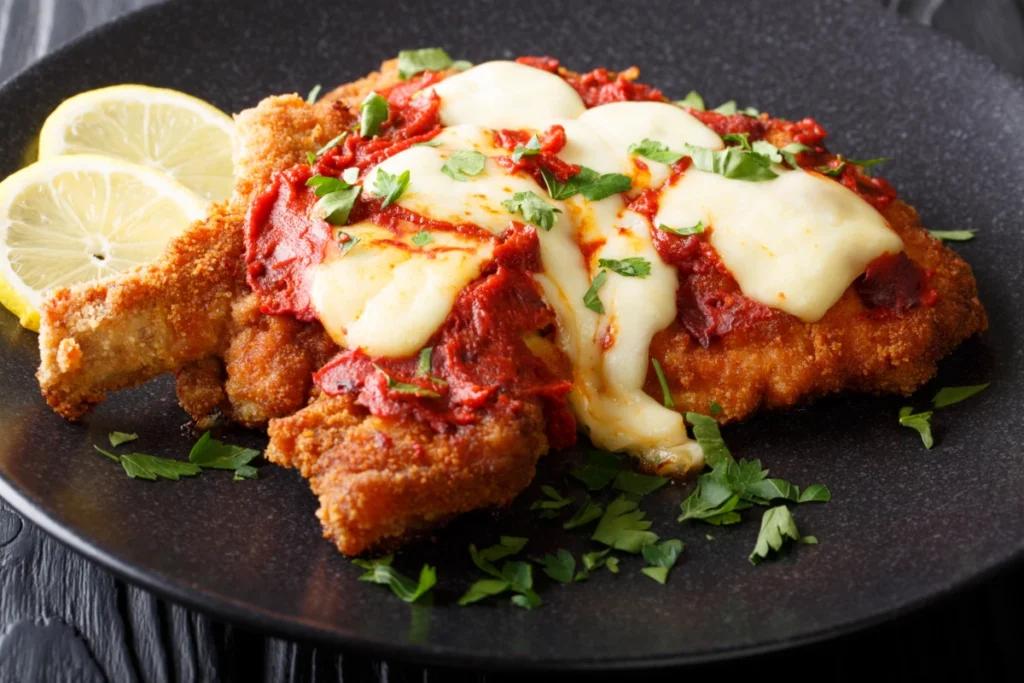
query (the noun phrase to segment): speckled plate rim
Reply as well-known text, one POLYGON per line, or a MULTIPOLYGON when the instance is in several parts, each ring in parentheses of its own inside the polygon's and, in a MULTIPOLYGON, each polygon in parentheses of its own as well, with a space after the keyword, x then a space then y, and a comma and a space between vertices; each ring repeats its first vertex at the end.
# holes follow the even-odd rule
MULTIPOLYGON (((477 657, 445 648, 406 643, 400 646, 383 644, 373 639, 351 636, 341 637, 295 618, 286 620, 248 604, 205 593, 202 588, 136 567, 115 553, 104 549, 85 536, 70 529, 49 513, 27 493, 8 480, 0 468, 0 498, 58 542, 110 571, 120 579, 152 592, 160 597, 218 618, 258 630, 268 635, 305 640, 381 657, 434 665, 469 667, 481 670, 562 671, 632 670, 693 665, 746 658, 809 645, 855 633, 918 611, 1024 564, 1024 538, 1005 555, 961 580, 952 582, 928 594, 897 604, 873 614, 823 629, 746 646, 708 650, 700 653, 629 658, 547 659, 477 657)), ((1002 69, 988 57, 933 29, 878 7, 872 10, 890 15, 900 31, 914 32, 955 59, 969 61, 990 71, 990 77, 1001 80, 1010 87, 1024 91, 1024 80, 1002 69)), ((33 79, 37 73, 62 60, 81 43, 129 22, 142 21, 174 4, 174 0, 159 0, 152 5, 131 11, 82 34, 0 84, 0 95, 14 83, 33 79)))

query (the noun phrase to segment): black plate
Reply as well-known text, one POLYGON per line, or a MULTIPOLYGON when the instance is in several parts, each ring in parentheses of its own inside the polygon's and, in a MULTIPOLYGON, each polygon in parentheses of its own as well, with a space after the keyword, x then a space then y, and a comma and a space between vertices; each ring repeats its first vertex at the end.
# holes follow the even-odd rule
MULTIPOLYGON (((619 577, 604 572, 585 584, 543 586, 544 608, 530 613, 501 602, 460 609, 453 602, 475 576, 466 551, 468 543, 491 544, 500 533, 531 536, 530 554, 588 547, 584 534, 570 535, 528 513, 536 486, 503 515, 473 514, 400 554, 395 563, 412 572, 424 561, 440 566, 435 605, 410 608, 381 587, 356 582, 359 571, 320 538, 313 497, 296 473, 262 465, 260 481, 237 483, 216 474, 177 483, 134 481, 89 449, 112 429, 139 432, 139 450, 181 458, 193 441, 168 379, 113 397, 82 424, 67 423, 46 409, 35 384, 36 337, 0 312, 0 494, 56 537, 127 578, 179 601, 269 630, 422 659, 524 666, 612 666, 691 662, 789 646, 877 622, 942 595, 1020 554, 1024 543, 1024 482, 1021 311, 1024 148, 1018 141, 1024 94, 1019 83, 950 41, 876 10, 868 2, 764 0, 743 6, 709 0, 563 3, 529 0, 473 3, 193 1, 164 4, 106 26, 19 76, 0 90, 0 172, 15 171, 46 115, 67 95, 112 83, 135 82, 179 88, 235 112, 265 95, 353 80, 401 48, 440 44, 468 60, 552 53, 574 68, 641 66, 645 79, 677 97, 696 87, 712 102, 733 98, 785 117, 815 116, 832 134, 832 147, 855 157, 892 156, 885 172, 933 229, 980 228, 978 240, 957 247, 974 266, 993 327, 942 364, 941 385, 994 381, 989 392, 936 415, 937 448, 930 453, 895 420, 902 398, 834 398, 804 410, 759 418, 725 431, 736 455, 764 460, 776 475, 802 484, 823 481, 832 487, 834 502, 795 510, 800 529, 821 541, 754 568, 746 560, 757 534, 757 519, 722 530, 673 522, 684 487, 668 486, 644 503, 660 535, 686 540, 686 552, 664 588, 639 573, 640 561, 626 561, 619 577)), ((544 460, 540 478, 568 491, 564 470, 577 455, 553 455, 544 460)), ((261 447, 262 435, 230 431, 227 437, 261 447)), ((917 394, 912 403, 923 409, 939 381, 917 394)))

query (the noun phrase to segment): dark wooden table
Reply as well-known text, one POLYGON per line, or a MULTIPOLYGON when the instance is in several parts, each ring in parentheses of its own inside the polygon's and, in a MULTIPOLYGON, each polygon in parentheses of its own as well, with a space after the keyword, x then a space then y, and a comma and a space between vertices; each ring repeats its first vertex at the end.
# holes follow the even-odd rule
MULTIPOLYGON (((260 681, 318 682, 329 681, 496 681, 514 677, 381 661, 362 655, 269 637, 242 629, 159 599, 145 591, 126 584, 44 535, 0 501, 0 683, 70 682, 74 683, 260 681)), ((798 680, 930 679, 1021 680, 1019 653, 1024 632, 1024 568, 1021 564, 923 610, 857 634, 787 652, 679 671, 644 675, 655 679, 673 672, 688 678, 714 676, 723 680, 780 673, 798 680)), ((157 0, 0 0, 0 79, 6 80, 29 64, 87 29, 157 0)), ((1024 75, 1024 0, 862 0, 881 4, 957 37, 1017 74, 1024 75)), ((993 501, 993 514, 998 514, 999 501, 993 501)), ((590 675, 590 681, 612 677, 590 675)))

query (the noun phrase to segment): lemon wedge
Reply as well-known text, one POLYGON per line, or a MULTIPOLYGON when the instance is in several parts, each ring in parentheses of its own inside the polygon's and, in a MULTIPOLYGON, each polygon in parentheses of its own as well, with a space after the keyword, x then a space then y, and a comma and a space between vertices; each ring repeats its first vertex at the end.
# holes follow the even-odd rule
POLYGON ((233 183, 232 152, 234 125, 230 117, 206 102, 177 91, 138 85, 119 85, 81 93, 63 102, 45 121, 40 136, 39 160, 47 160, 60 155, 77 154, 97 154, 116 157, 161 171, 173 177, 205 200, 219 201, 230 197, 233 183))
POLYGON ((0 303, 17 316, 24 327, 38 331, 40 306, 48 290, 117 274, 156 258, 169 240, 206 214, 206 203, 182 184, 155 170, 110 157, 80 154, 39 161, 0 181, 0 303))

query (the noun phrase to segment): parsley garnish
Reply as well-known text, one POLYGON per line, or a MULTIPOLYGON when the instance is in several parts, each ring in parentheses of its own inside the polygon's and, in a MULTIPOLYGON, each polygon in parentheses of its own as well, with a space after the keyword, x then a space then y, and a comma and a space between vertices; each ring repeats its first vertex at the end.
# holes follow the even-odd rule
POLYGON ((715 173, 727 178, 754 182, 768 180, 778 177, 770 167, 771 162, 769 158, 755 152, 734 147, 730 147, 720 151, 694 146, 687 143, 686 150, 688 155, 692 158, 694 167, 705 172, 715 173))
POLYGON ((804 152, 811 151, 811 147, 798 143, 791 143, 780 149, 774 145, 764 140, 753 142, 752 151, 767 157, 774 163, 781 163, 784 161, 790 165, 793 169, 798 169, 799 165, 796 159, 796 154, 804 152))
POLYGON ((724 141, 749 151, 752 149, 749 139, 749 133, 737 133, 733 134, 724 134, 721 136, 724 141))
POLYGON ((722 462, 730 462, 734 459, 721 436, 718 424, 714 418, 697 413, 687 412, 685 416, 687 421, 693 426, 694 437, 703 452, 705 461, 711 468, 715 468, 722 462))
POLYGON ((590 450, 587 455, 587 464, 570 472, 571 476, 583 482, 587 489, 594 491, 602 489, 615 479, 621 467, 621 458, 613 453, 596 450, 590 450))
POLYGON ((716 401, 712 401, 709 408, 709 415, 715 415, 723 413, 723 409, 716 401))
POLYGON ((978 231, 975 229, 968 229, 964 230, 953 230, 949 231, 937 230, 931 230, 929 231, 932 236, 942 241, 968 241, 972 240, 978 231))
POLYGON ((663 224, 659 224, 657 227, 661 230, 679 236, 688 236, 698 234, 705 232, 705 227, 702 221, 698 221, 695 225, 687 227, 677 228, 673 228, 663 224))
POLYGON ((876 165, 890 161, 890 158, 875 158, 873 159, 860 160, 850 159, 845 159, 845 162, 866 169, 876 165))
POLYGON ((468 605, 488 597, 501 594, 510 590, 519 594, 512 597, 512 603, 528 610, 541 604, 541 599, 532 589, 532 566, 527 562, 507 561, 500 572, 493 564, 496 560, 519 553, 529 540, 524 538, 502 536, 499 545, 478 551, 474 545, 470 545, 470 554, 475 564, 482 570, 495 578, 481 580, 474 583, 458 602, 460 606, 468 605))
POLYGON ((126 433, 117 431, 109 432, 108 439, 112 447, 116 447, 124 443, 130 442, 139 439, 138 434, 134 433, 126 433))
POLYGON ((686 155, 670 151, 667 146, 660 142, 646 138, 639 143, 631 144, 628 149, 628 153, 642 156, 650 160, 666 164, 673 164, 681 159, 686 155))
POLYGON ((412 603, 416 601, 433 588, 436 583, 436 569, 428 565, 422 567, 418 581, 414 581, 399 572, 392 567, 393 555, 388 555, 383 557, 369 560, 361 559, 353 559, 352 563, 369 571, 359 577, 359 581, 365 581, 389 586, 393 593, 405 602, 412 603))
POLYGON ((642 556, 649 566, 641 570, 641 572, 661 584, 665 585, 669 570, 675 565, 684 547, 683 541, 672 539, 656 544, 647 544, 642 547, 642 556))
POLYGON ((541 144, 538 136, 535 134, 530 138, 525 146, 519 145, 516 146, 511 157, 513 162, 518 163, 523 156, 528 156, 539 155, 541 148, 541 144))
POLYGON ((583 554, 581 558, 582 564, 585 570, 590 571, 603 567, 607 561, 606 557, 611 551, 610 547, 607 549, 583 554))
POLYGON ((568 179, 565 183, 560 183, 554 175, 545 168, 541 172, 551 199, 562 200, 568 199, 578 194, 591 201, 598 201, 614 194, 628 191, 632 187, 631 180, 628 176, 619 173, 599 174, 592 169, 581 166, 581 171, 568 179))
POLYGON ((991 383, 986 383, 979 385, 948 387, 942 388, 935 396, 932 400, 935 408, 941 408, 958 403, 979 393, 988 387, 991 383))
POLYGON ((317 155, 312 152, 307 152, 306 155, 308 165, 312 167, 316 163, 317 159, 317 155))
POLYGON ((374 184, 374 195, 385 198, 380 208, 384 208, 397 201, 406 190, 409 184, 410 178, 410 171, 406 170, 397 175, 389 173, 382 168, 378 168, 374 184))
POLYGON ((388 390, 400 393, 407 393, 412 394, 418 397, 431 398, 440 398, 440 394, 430 390, 411 384, 400 382, 393 378, 379 366, 374 363, 374 367, 386 378, 386 387, 388 390))
POLYGON ((691 90, 683 99, 675 102, 677 105, 684 106, 700 111, 705 111, 706 107, 704 98, 695 90, 691 90))
POLYGON ((449 68, 453 65, 453 61, 445 50, 439 47, 410 50, 403 50, 399 52, 398 59, 399 79, 404 80, 425 71, 439 71, 449 68))
POLYGON ((389 113, 389 106, 387 100, 375 92, 371 91, 360 105, 361 116, 360 125, 360 135, 365 138, 376 136, 379 132, 380 126, 388 119, 389 113))
POLYGON ((651 362, 663 393, 663 403, 666 408, 674 410, 675 406, 666 377, 660 364, 656 359, 652 357, 651 362))
POLYGON ((425 141, 414 143, 410 146, 415 147, 437 147, 441 145, 441 141, 436 139, 431 139, 425 141))
POLYGON ((900 425, 916 430, 920 434, 922 442, 926 449, 931 449, 935 443, 931 432, 930 420, 933 414, 932 410, 919 413, 913 413, 913 408, 909 406, 905 406, 899 410, 899 421, 900 425))
POLYGON ((182 476, 197 476, 201 471, 200 467, 191 463, 138 453, 123 454, 119 456, 104 450, 94 445, 95 450, 110 459, 121 464, 126 474, 131 478, 139 478, 154 481, 159 478, 177 481, 182 476))
POLYGON ((424 246, 434 241, 432 236, 429 232, 425 231, 420 231, 414 234, 411 239, 414 245, 419 246, 424 246))
POLYGON ((749 504, 741 504, 739 495, 734 493, 729 486, 711 473, 700 476, 695 490, 681 505, 681 513, 677 520, 681 522, 691 519, 696 519, 718 526, 725 524, 731 524, 740 521, 740 515, 735 511, 749 506, 749 504))
POLYGON ((469 176, 476 176, 484 170, 486 157, 479 152, 471 150, 459 150, 450 156, 441 167, 442 173, 457 181, 467 181, 469 176))
POLYGON ((532 191, 521 191, 514 194, 511 199, 502 201, 502 205, 511 213, 521 213, 525 221, 548 231, 553 227, 556 213, 561 213, 561 210, 550 205, 532 191))
POLYGON ((425 347, 420 352, 418 357, 417 376, 429 376, 431 369, 432 347, 425 347))
POLYGON ((540 487, 547 500, 540 500, 536 501, 530 506, 530 510, 541 510, 541 517, 550 518, 557 516, 557 511, 571 504, 574 499, 564 497, 554 488, 548 485, 544 485, 540 487))
POLYGON ((314 188, 314 194, 318 197, 322 197, 333 192, 344 190, 352 186, 347 180, 317 174, 311 177, 305 182, 306 186, 314 188))
POLYGON ((757 117, 760 112, 755 108, 751 107, 747 107, 739 111, 736 103, 733 99, 720 105, 712 111, 728 116, 731 116, 739 113, 749 117, 757 117))
POLYGON ((236 469, 234 473, 233 480, 238 481, 254 479, 258 479, 258 470, 254 467, 248 465, 244 465, 236 469))
POLYGON ((629 471, 620 471, 617 475, 613 483, 613 488, 625 492, 642 496, 653 492, 659 489, 668 483, 669 479, 664 477, 652 476, 629 471))
POLYGON ((565 584, 570 583, 573 579, 575 572, 576 563, 574 557, 567 550, 559 548, 556 555, 547 554, 542 558, 537 559, 543 566, 543 570, 545 574, 556 581, 565 584))
POLYGON ((322 88, 321 84, 316 84, 309 92, 305 101, 309 104, 314 104, 318 98, 322 88))
POLYGON ((605 310, 603 304, 598 296, 598 292, 605 283, 607 279, 607 271, 601 270, 592 282, 591 286, 585 294, 583 298, 584 303, 587 308, 599 314, 604 314, 605 310))
POLYGON ((208 430, 203 435, 192 448, 188 460, 193 464, 206 469, 236 470, 249 464, 260 453, 256 450, 228 444, 213 438, 208 430))
MULTIPOLYGON (((341 226, 345 224, 356 201, 362 189, 359 184, 324 194, 316 204, 323 212, 325 222, 335 226, 341 226)), ((319 186, 315 192, 320 190, 319 186)))
POLYGON ((347 136, 349 132, 344 131, 327 143, 315 153, 317 157, 323 156, 327 152, 339 145, 347 136))
POLYGON ((827 502, 831 500, 831 493, 827 486, 823 484, 813 484, 800 493, 797 502, 801 504, 811 502, 827 502))
MULTIPOLYGON (((785 505, 771 508, 764 513, 755 547, 749 558, 752 564, 757 564, 760 559, 767 558, 771 550, 777 551, 781 549, 786 538, 796 541, 803 541, 791 513, 785 505)), ((817 544, 817 539, 813 537, 807 537, 806 544, 817 544)))
POLYGON ((645 519, 645 513, 638 508, 638 503, 619 495, 606 509, 591 538, 610 547, 635 554, 639 553, 644 545, 656 542, 658 538, 656 534, 648 530, 653 523, 645 519))
POLYGON ((594 502, 588 493, 583 504, 572 516, 568 521, 563 524, 564 529, 571 529, 583 526, 603 515, 603 507, 598 503, 594 502))
POLYGON ((342 256, 343 256, 353 249, 361 240, 361 238, 357 236, 353 236, 339 229, 334 237, 339 241, 342 256), (342 240, 342 236, 347 239, 342 240))
POLYGON ((651 273, 651 263, 644 258, 640 257, 630 257, 621 260, 615 259, 600 259, 598 265, 603 268, 607 268, 618 274, 628 277, 634 277, 645 278, 651 273))

